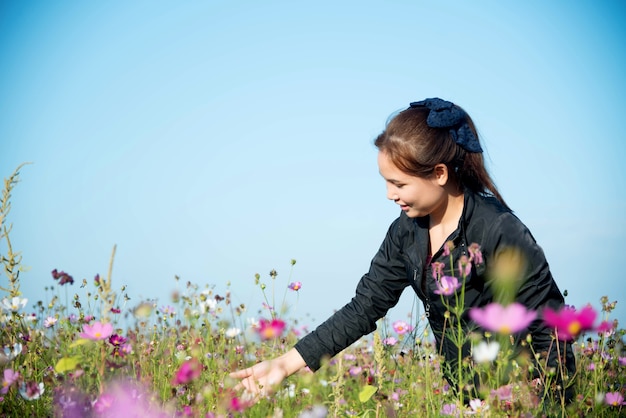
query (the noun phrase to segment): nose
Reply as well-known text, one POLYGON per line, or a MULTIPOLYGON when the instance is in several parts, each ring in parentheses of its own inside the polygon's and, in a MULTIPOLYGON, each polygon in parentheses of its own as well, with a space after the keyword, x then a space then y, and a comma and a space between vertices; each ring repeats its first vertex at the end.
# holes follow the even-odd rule
POLYGON ((397 201, 399 198, 397 194, 392 185, 388 185, 387 188, 387 197, 388 199, 393 201, 397 201))

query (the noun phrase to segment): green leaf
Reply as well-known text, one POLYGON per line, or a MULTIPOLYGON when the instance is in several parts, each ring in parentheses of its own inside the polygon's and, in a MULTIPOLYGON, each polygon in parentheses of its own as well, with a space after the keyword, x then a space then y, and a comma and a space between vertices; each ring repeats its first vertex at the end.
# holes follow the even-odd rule
POLYGON ((359 399, 361 403, 365 403, 366 402, 376 393, 377 389, 377 387, 370 385, 365 385, 359 394, 359 399))
POLYGON ((81 338, 73 342, 70 346, 70 348, 74 348, 74 347, 90 343, 92 341, 88 339, 81 338))
POLYGON ((79 362, 81 357, 75 356, 73 357, 65 357, 60 359, 57 363, 55 367, 55 371, 60 374, 65 372, 74 370, 79 362))

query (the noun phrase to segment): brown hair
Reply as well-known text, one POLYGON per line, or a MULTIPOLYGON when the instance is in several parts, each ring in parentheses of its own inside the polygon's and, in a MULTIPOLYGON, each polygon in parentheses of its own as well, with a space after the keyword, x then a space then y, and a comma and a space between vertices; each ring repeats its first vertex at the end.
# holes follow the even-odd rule
MULTIPOLYGON (((432 174, 436 165, 442 163, 446 165, 451 176, 460 186, 478 194, 487 195, 492 195, 504 205, 508 207, 496 187, 485 167, 482 153, 468 152, 454 141, 448 129, 432 128, 428 126, 426 120, 430 110, 421 106, 404 110, 399 113, 388 122, 386 128, 376 139, 374 143, 379 150, 385 153, 398 168, 407 174, 420 177, 426 177, 432 174)), ((470 117, 466 116, 467 123, 477 139, 478 135, 475 126, 470 117)))

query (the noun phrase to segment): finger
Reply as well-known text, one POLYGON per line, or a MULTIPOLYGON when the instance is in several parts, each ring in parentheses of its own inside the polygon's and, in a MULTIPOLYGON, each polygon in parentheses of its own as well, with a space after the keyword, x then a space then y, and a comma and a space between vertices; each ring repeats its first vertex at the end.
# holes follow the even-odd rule
POLYGON ((252 368, 248 368, 244 369, 232 372, 228 375, 232 378, 246 378, 250 376, 252 376, 253 372, 252 368))

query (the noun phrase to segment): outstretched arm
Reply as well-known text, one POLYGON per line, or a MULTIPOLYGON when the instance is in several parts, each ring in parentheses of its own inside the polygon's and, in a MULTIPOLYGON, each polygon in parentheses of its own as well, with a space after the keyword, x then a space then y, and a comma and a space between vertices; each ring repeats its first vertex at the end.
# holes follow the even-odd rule
POLYGON ((273 391, 273 388, 280 384, 284 379, 306 366, 305 361, 296 349, 293 348, 284 354, 274 359, 261 362, 254 365, 248 368, 230 373, 230 377, 242 380, 234 389, 245 389, 248 393, 256 395, 267 395, 273 391))

